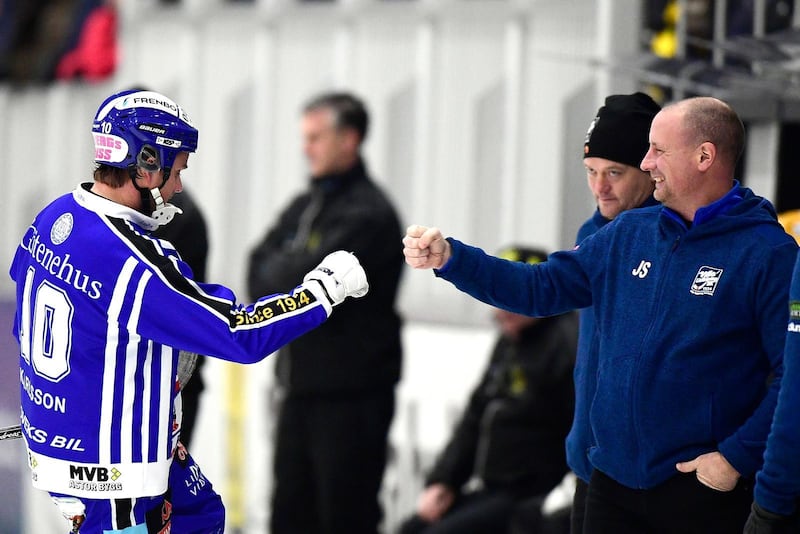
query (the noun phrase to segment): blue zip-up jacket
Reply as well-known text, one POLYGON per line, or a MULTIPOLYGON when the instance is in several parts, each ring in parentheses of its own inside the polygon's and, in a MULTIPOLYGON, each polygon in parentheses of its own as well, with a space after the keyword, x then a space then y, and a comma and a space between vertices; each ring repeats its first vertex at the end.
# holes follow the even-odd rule
POLYGON ((659 206, 626 211, 580 244, 576 250, 553 253, 543 264, 528 265, 495 258, 451 238, 452 257, 437 274, 483 302, 519 313, 546 316, 593 305, 600 342, 596 392, 589 412, 595 444, 590 451, 591 465, 629 488, 646 489, 656 486, 677 473, 675 464, 718 449, 742 476, 752 477, 760 465, 777 395, 777 380, 767 387, 767 375, 781 376, 789 282, 797 250, 796 242, 782 230, 771 203, 737 184, 723 198, 697 211, 691 228, 672 210, 659 206))
POLYGON ((777 405, 765 455, 763 468, 757 475, 754 493, 756 502, 768 511, 787 516, 794 512, 800 495, 800 454, 797 449, 800 442, 800 413, 797 408, 800 404, 800 256, 794 269, 790 292, 789 319, 786 336, 784 358, 784 372, 781 381, 777 405))
MULTIPOLYGON (((588 456, 589 449, 594 444, 589 419, 589 410, 595 391, 595 377, 597 370, 599 337, 597 333, 593 307, 587 307, 579 311, 579 329, 578 344, 574 371, 575 395, 575 408, 572 426, 566 440, 567 463, 572 471, 581 479, 588 482, 592 471, 592 466, 588 456)), ((610 222, 597 210, 579 229, 576 239, 576 246, 610 222)), ((657 201, 651 196, 639 207, 647 207, 657 205, 657 201)))

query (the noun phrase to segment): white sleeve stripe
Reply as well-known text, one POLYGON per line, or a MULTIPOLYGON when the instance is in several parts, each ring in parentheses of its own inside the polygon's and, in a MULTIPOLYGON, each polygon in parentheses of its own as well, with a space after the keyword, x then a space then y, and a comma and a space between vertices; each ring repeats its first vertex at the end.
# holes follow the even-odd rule
POLYGON ((114 398, 114 385, 116 373, 116 354, 119 336, 119 329, 118 322, 128 285, 137 262, 134 258, 128 258, 120 272, 115 285, 108 311, 105 353, 104 362, 102 400, 98 446, 98 463, 111 463, 111 431, 113 418, 114 398))
POLYGON ((168 455, 171 448, 171 430, 172 426, 171 413, 171 390, 175 387, 172 378, 172 348, 161 345, 161 382, 159 390, 161 394, 159 399, 158 442, 158 458, 160 459, 162 454, 168 455))
POLYGON ((123 399, 121 408, 120 435, 119 448, 120 446, 120 461, 124 463, 130 463, 132 460, 132 453, 131 449, 132 443, 132 426, 134 393, 135 389, 133 385, 136 366, 136 345, 129 342, 126 348, 126 353, 124 365, 124 377, 122 385, 123 389, 123 399), (131 351, 132 346, 134 350, 131 351))
POLYGON ((151 275, 145 270, 138 282, 131 312, 126 326, 128 335, 128 342, 126 347, 124 376, 123 383, 122 419, 120 423, 120 460, 124 463, 132 462, 133 452, 133 423, 134 407, 137 402, 135 376, 138 360, 138 350, 142 339, 136 331, 141 311, 141 306, 144 290, 151 275))
POLYGON ((152 342, 148 342, 148 346, 146 356, 143 365, 144 396, 142 400, 143 408, 141 428, 141 460, 144 464, 150 461, 149 449, 150 433, 150 407, 151 397, 152 377, 153 347, 152 342))

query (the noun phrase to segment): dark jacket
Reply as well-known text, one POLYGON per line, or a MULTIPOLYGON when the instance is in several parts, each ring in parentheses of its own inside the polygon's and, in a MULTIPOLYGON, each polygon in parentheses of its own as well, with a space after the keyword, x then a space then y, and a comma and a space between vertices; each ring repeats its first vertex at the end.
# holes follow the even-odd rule
POLYGON ((181 257, 191 268, 193 272, 193 279, 198 282, 206 282, 206 268, 209 245, 208 238, 207 226, 203 215, 193 198, 186 190, 172 197, 170 203, 181 209, 183 213, 176 215, 174 219, 167 224, 158 228, 153 235, 161 239, 165 239, 174 245, 181 257))
POLYGON ((528 488, 550 488, 556 485, 567 471, 564 441, 571 424, 574 404, 572 373, 576 353, 577 317, 573 312, 564 315, 543 319, 524 330, 518 342, 501 336, 496 343, 488 365, 446 447, 437 460, 427 479, 427 485, 439 482, 458 489, 474 475, 480 477, 488 489, 504 489, 526 493, 528 488))
POLYGON ((361 161, 345 173, 318 178, 311 181, 310 188, 292 201, 263 239, 251 252, 248 274, 248 290, 252 298, 284 291, 293 287, 329 253, 341 249, 353 252, 364 267, 370 287, 368 295, 359 299, 348 299, 337 308, 326 323, 292 342, 280 351, 276 368, 279 381, 292 395, 337 394, 391 388, 399 381, 401 366, 401 320, 394 306, 404 262, 401 241, 401 227, 395 210, 385 194, 370 179, 361 161))

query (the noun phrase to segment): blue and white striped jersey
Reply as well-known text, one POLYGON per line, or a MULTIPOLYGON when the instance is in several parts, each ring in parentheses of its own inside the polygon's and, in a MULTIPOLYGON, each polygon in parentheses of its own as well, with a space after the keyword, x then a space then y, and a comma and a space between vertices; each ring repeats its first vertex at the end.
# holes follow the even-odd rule
POLYGON ((195 283, 172 245, 149 235, 158 224, 151 218, 89 192, 90 184, 83 184, 70 194, 60 197, 40 212, 23 236, 9 272, 16 285, 17 304, 14 331, 20 345, 21 416, 35 488, 82 497, 105 499, 160 495, 166 490, 172 451, 173 402, 179 349, 241 363, 256 363, 291 340, 324 322, 332 309, 317 281, 297 286, 292 293, 267 296, 250 305, 237 304, 232 290, 219 285, 195 283))

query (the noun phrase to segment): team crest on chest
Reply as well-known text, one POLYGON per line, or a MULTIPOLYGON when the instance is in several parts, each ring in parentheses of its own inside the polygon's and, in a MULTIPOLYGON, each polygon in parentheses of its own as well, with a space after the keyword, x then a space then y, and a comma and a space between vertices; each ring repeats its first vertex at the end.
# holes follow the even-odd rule
POLYGON ((690 293, 694 295, 699 295, 712 296, 717 288, 720 279, 724 269, 707 266, 701 266, 696 275, 690 289, 690 293))
POLYGON ((73 217, 71 213, 68 212, 61 215, 55 222, 51 228, 50 234, 50 238, 53 245, 58 245, 64 242, 69 236, 73 228, 73 217))

